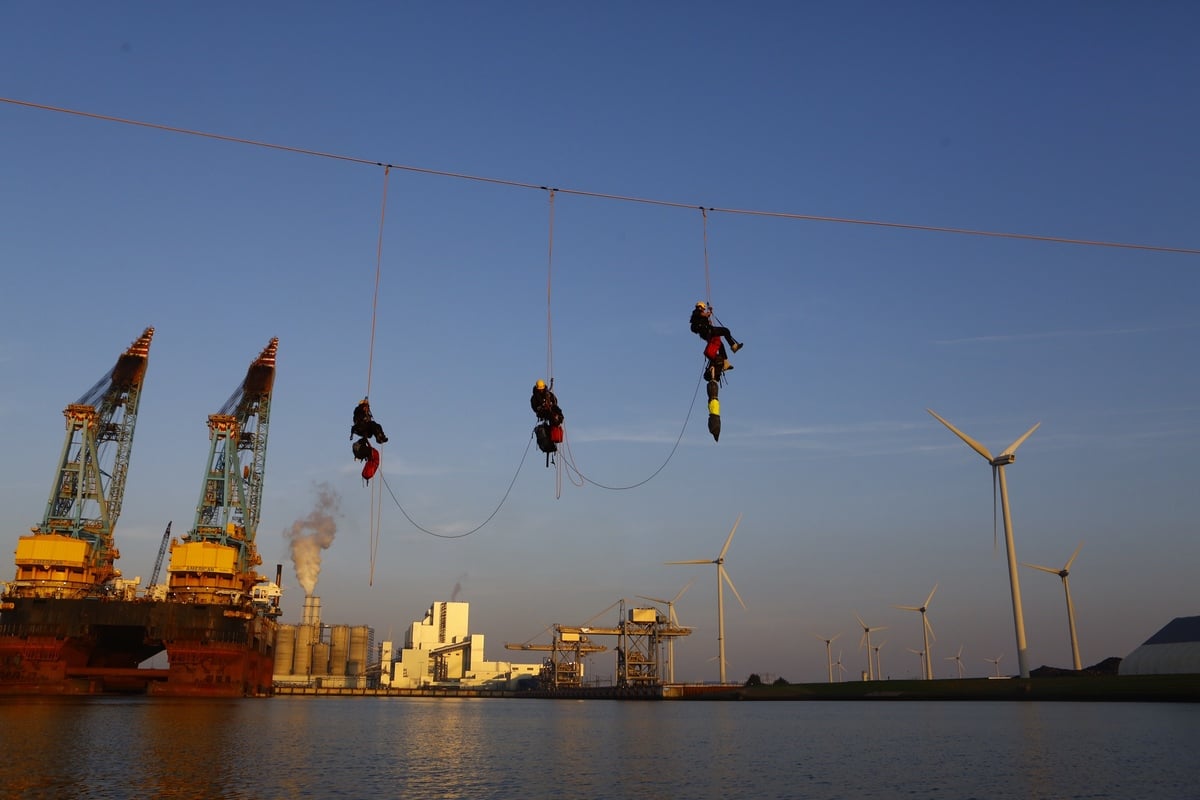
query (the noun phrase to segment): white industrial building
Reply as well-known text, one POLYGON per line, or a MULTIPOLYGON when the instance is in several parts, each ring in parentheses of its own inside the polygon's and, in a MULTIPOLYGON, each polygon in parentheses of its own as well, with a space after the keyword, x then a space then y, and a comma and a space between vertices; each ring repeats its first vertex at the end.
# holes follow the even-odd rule
POLYGON ((1200 616, 1175 618, 1151 637, 1123 660, 1119 667, 1119 675, 1175 674, 1200 674, 1200 616))
POLYGON ((432 604, 422 620, 412 622, 407 632, 403 649, 395 651, 393 642, 386 641, 381 644, 380 673, 380 688, 417 688, 440 685, 506 688, 516 688, 522 678, 537 677, 543 664, 519 664, 503 661, 486 661, 484 653, 484 634, 469 634, 469 603, 439 601, 432 604))

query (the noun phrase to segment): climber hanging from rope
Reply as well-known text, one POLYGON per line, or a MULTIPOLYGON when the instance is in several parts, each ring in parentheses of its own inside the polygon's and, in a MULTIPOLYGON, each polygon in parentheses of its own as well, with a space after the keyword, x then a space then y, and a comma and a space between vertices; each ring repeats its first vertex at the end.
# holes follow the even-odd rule
POLYGON ((538 446, 547 456, 547 466, 550 462, 550 454, 557 452, 557 445, 563 441, 563 431, 562 426, 564 415, 552 390, 543 380, 539 379, 534 384, 530 400, 531 407, 539 421, 534 430, 538 446))
POLYGON ((711 306, 703 301, 699 301, 693 310, 690 321, 691 330, 706 342, 704 354, 706 360, 704 375, 707 385, 708 406, 709 410, 708 428, 715 441, 719 441, 721 424, 720 420, 719 385, 725 372, 734 369, 726 353, 724 342, 728 342, 731 350, 736 353, 745 345, 735 339, 727 327, 713 325, 712 319, 713 311, 711 306))
POLYGON ((368 398, 364 397, 354 408, 351 438, 359 437, 351 447, 355 460, 366 461, 361 474, 364 480, 369 481, 378 469, 381 458, 378 450, 371 446, 369 439, 373 437, 379 445, 389 441, 380 423, 374 420, 369 403, 368 398))

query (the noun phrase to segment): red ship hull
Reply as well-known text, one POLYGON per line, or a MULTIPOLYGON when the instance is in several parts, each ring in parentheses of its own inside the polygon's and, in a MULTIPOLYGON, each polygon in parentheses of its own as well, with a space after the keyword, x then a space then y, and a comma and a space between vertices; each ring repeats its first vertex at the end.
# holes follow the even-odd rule
POLYGON ((251 611, 216 605, 145 601, 75 600, 18 598, 5 601, 0 612, 0 695, 133 693, 167 696, 238 697, 271 695, 276 631, 275 619, 251 611), (167 668, 140 668, 141 663, 166 650, 167 668))

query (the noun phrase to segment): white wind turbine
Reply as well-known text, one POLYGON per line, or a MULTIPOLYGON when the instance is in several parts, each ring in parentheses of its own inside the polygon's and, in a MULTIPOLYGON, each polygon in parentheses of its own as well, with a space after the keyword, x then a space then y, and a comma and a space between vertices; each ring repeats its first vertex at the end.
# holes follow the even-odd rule
POLYGON ((886 626, 871 627, 866 624, 859 615, 855 614, 855 616, 863 630, 863 635, 860 641, 859 650, 866 648, 868 661, 868 680, 875 680, 870 637, 870 633, 875 631, 886 630, 886 626))
POLYGON ((839 651, 839 657, 835 664, 838 669, 838 683, 843 681, 846 670, 842 662, 842 651, 839 651))
MULTIPOLYGON (((675 604, 690 587, 695 579, 693 578, 686 583, 673 598, 668 600, 638 595, 639 598, 666 605, 668 610, 668 622, 674 628, 680 627, 674 608, 675 604)), ((668 636, 667 642, 668 683, 675 683, 674 660, 674 652, 675 636, 668 636)))
POLYGON ((880 651, 886 643, 886 640, 874 646, 875 656, 875 670, 876 678, 883 681, 884 675, 881 665, 881 660, 880 651))
POLYGON ((918 655, 922 675, 924 674, 925 666, 925 655, 924 651, 914 649, 909 647, 907 650, 912 653, 918 655))
POLYGON ((1073 605, 1069 588, 1068 576, 1072 565, 1082 546, 1082 541, 1060 571, 1049 567, 1022 562, 1026 567, 1057 575, 1061 578, 1066 597, 1066 603, 1068 616, 1070 640, 1072 651, 1074 669, 1079 672, 1082 668, 1077 638, 1073 605))
POLYGON ((927 608, 937 588, 936 582, 923 605, 919 606, 892 606, 898 609, 915 611, 920 613, 922 621, 924 650, 925 656, 924 674, 926 680, 932 680, 933 674, 931 663, 931 657, 930 638, 936 640, 927 617, 927 608))
POLYGON ((1029 678, 1026 648, 1026 641, 1014 543, 1008 495, 1004 467, 1014 462, 1016 449, 1040 426, 1040 421, 997 456, 993 457, 985 447, 957 429, 931 409, 927 409, 928 412, 990 463, 993 469, 993 477, 994 485, 998 485, 1003 516, 1018 658, 1019 673, 1021 678, 1029 678))
POLYGON ((718 598, 718 654, 720 683, 726 684, 726 666, 725 651, 723 586, 726 582, 744 609, 746 608, 745 604, 724 567, 725 556, 743 515, 739 514, 717 558, 712 560, 692 560, 664 562, 669 565, 715 564, 717 568, 718 598))
POLYGON ((985 661, 991 663, 995 665, 995 676, 1000 677, 999 663, 1003 657, 1003 654, 1001 654, 995 658, 984 658, 985 661))
POLYGON ((834 663, 832 659, 831 650, 831 643, 839 637, 842 634, 839 632, 832 637, 827 639, 819 636, 815 637, 826 644, 828 671, 828 680, 830 683, 834 683, 833 674, 833 667, 834 663))
POLYGON ((946 658, 946 660, 951 660, 956 662, 958 674, 958 678, 962 679, 964 675, 964 667, 962 663, 961 656, 964 645, 960 645, 957 654, 946 658))

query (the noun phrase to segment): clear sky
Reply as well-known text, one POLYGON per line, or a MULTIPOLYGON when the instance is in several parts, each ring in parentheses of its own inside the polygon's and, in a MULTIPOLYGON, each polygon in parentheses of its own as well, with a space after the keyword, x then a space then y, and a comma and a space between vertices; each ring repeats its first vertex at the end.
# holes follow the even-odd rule
MULTIPOLYGON (((351 3, 12 3, 0 7, 0 97, 363 159, 364 165, 0 103, 0 425, 0 518, 9 544, 40 521, 63 437, 62 410, 101 377, 148 324, 156 328, 118 536, 123 572, 148 579, 164 527, 191 528, 208 446, 206 424, 272 336, 281 339, 259 543, 266 573, 285 563, 285 621, 298 622, 302 602, 283 533, 312 511, 322 483, 341 500, 317 585, 327 623, 367 624, 395 638, 435 600, 467 600, 490 659, 508 659, 504 641, 549 641, 548 624, 615 623, 618 598, 672 597, 694 577, 676 612, 695 632, 676 648, 680 679, 716 679, 716 568, 663 565, 665 561, 716 557, 738 514, 744 515, 726 562, 747 609, 726 593, 728 675, 824 680, 826 636, 853 675, 865 667, 854 614, 879 627, 884 674, 917 675, 920 620, 892 606, 921 604, 933 586, 934 671, 948 678, 959 645, 969 675, 1017 666, 1007 570, 993 543, 990 467, 924 411, 931 407, 997 453, 1039 421, 1008 473, 1018 559, 1060 567, 1082 540, 1071 578, 1084 664, 1127 654, 1174 616, 1200 613, 1196 492, 1200 475, 1200 256, 710 212, 706 247, 700 206, 1200 249, 1199 9, 1193 3, 351 3), (368 387, 390 442, 383 447, 383 474, 402 507, 422 528, 449 536, 487 525, 457 540, 422 533, 386 494, 372 580, 370 496, 349 449, 350 410, 368 387), (704 426, 701 343, 686 326, 693 303, 707 297, 745 347, 721 392, 723 433, 715 444, 704 426), (592 481, 627 491, 575 485, 530 448, 529 387, 552 371, 575 466, 592 481), (554 199, 550 334, 547 325, 550 207, 545 191, 397 169, 390 172, 373 349, 371 329, 384 171, 375 162, 587 192, 680 203, 683 209, 561 192, 554 199)), ((1061 582, 1022 568, 1030 666, 1071 664, 1061 582)), ((613 673, 609 653, 592 659, 594 674, 613 673)))

